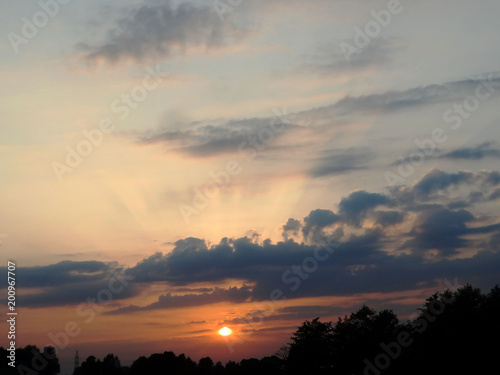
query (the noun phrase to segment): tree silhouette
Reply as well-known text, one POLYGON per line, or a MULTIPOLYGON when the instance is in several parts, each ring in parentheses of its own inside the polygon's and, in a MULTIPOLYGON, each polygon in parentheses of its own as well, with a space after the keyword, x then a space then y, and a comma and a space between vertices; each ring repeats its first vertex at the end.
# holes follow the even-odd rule
POLYGON ((204 357, 199 360, 198 367, 198 371, 197 373, 201 375, 211 375, 214 364, 211 358, 209 357, 204 357))
POLYGON ((86 360, 84 360, 79 368, 75 369, 74 375, 101 375, 102 373, 102 362, 94 356, 90 355, 86 360))
POLYGON ((497 285, 488 295, 482 295, 480 290, 468 284, 453 293, 448 291, 440 294, 435 294, 428 298, 420 311, 419 317, 413 323, 415 343, 394 367, 410 373, 423 373, 430 374, 455 373, 473 374, 491 372, 491 367, 496 365, 494 359, 498 354, 500 347, 498 343, 498 337, 500 330, 498 319, 500 315, 500 291, 497 285))
POLYGON ((40 375, 57 375, 60 371, 60 365, 55 348, 51 346, 44 347, 42 352, 37 346, 29 345, 23 348, 19 348, 15 350, 15 368, 8 365, 9 361, 8 356, 10 356, 10 352, 0 346, 0 374, 5 375, 33 374, 40 375))
POLYGON ((178 374, 195 375, 197 366, 195 362, 194 362, 183 354, 176 356, 173 352, 167 351, 166 352, 153 354, 147 358, 142 356, 135 360, 131 366, 131 374, 134 375, 152 374, 169 373, 178 374))
POLYGON ((290 350, 290 347, 287 343, 286 345, 282 345, 275 353, 274 355, 283 361, 285 361, 286 362, 288 358, 290 350))
POLYGON ((110 375, 119 375, 121 371, 121 366, 120 361, 117 356, 114 355, 110 353, 110 354, 106 355, 103 360, 102 363, 103 374, 110 375))
POLYGON ((292 374, 309 374, 314 373, 321 374, 330 371, 333 352, 332 351, 332 333, 333 329, 331 322, 323 323, 319 321, 319 316, 311 321, 305 321, 292 336, 287 364, 287 371, 292 374))
POLYGON ((240 373, 240 368, 239 364, 233 361, 228 361, 225 366, 225 374, 228 375, 236 375, 240 373))
POLYGON ((364 305, 356 312, 351 314, 349 317, 339 318, 334 328, 332 337, 333 345, 333 352, 331 360, 336 372, 340 374, 351 374, 353 371, 357 373, 363 369, 364 365, 364 359, 375 354, 380 351, 380 343, 385 342, 392 341, 400 329, 399 322, 396 315, 390 310, 383 310, 378 313, 374 310, 364 305))
POLYGON ((218 361, 215 365, 213 369, 212 375, 223 375, 225 374, 225 370, 224 367, 220 361, 218 361))

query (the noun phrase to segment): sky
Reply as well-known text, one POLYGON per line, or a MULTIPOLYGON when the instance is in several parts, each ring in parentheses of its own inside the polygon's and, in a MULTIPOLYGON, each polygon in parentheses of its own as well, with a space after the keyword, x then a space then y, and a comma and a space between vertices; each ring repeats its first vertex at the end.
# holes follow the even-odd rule
MULTIPOLYGON (((113 352, 127 365, 139 356, 170 350, 197 359, 207 356, 223 362, 270 355, 289 340, 291 333, 306 319, 334 320, 365 305, 393 309, 405 320, 433 293, 469 283, 486 290, 498 283, 500 227, 499 114, 500 94, 499 1, 443 1, 240 0, 109 0, 99 1, 43 0, 4 3, 0 18, 0 110, 0 207, 1 273, 7 273, 7 261, 16 263, 17 345, 56 345, 65 373, 71 372, 74 353, 78 348, 81 358, 113 352), (234 330, 226 339, 216 333, 224 325, 234 330)), ((7 295, 7 283, 0 292, 7 295)))

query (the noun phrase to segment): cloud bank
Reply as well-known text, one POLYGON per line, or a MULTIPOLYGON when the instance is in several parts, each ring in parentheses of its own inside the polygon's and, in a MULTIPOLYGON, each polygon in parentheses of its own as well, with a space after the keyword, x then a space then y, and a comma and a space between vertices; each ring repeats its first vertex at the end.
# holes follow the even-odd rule
MULTIPOLYGON (((428 172, 411 186, 400 186, 383 193, 375 193, 364 190, 354 191, 339 200, 336 209, 315 209, 303 218, 289 218, 281 227, 283 241, 275 243, 268 239, 260 242, 257 237, 224 238, 217 244, 209 246, 205 240, 193 237, 180 239, 170 253, 156 253, 123 271, 133 279, 124 293, 115 297, 117 301, 139 295, 152 284, 164 284, 166 292, 160 295, 157 301, 143 306, 125 305, 108 313, 118 314, 228 302, 236 303, 269 299, 273 290, 280 289, 288 299, 319 296, 341 296, 375 292, 388 293, 432 286, 440 279, 457 277, 487 288, 498 281, 500 225, 499 218, 484 216, 474 210, 475 204, 499 198, 500 173, 496 171, 459 171, 450 173, 435 169, 428 172), (239 280, 241 286, 199 287, 203 283, 226 283, 231 280, 239 280)), ((26 287, 42 289, 37 293, 21 296, 23 306, 36 307, 78 304, 98 293, 99 288, 105 288, 117 264, 93 261, 81 262, 65 261, 49 266, 20 268, 19 272, 26 287)))

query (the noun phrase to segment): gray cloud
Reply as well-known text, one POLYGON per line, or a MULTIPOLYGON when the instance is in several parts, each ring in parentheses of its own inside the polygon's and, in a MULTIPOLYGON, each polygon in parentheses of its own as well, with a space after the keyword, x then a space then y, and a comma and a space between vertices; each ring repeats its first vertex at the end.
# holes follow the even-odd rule
POLYGON ((363 190, 351 193, 348 197, 342 199, 339 204, 339 214, 343 216, 345 220, 357 226, 361 225, 362 222, 366 216, 366 213, 370 210, 381 205, 386 205, 391 204, 391 200, 387 196, 376 193, 369 193, 363 190))
POLYGON ((438 169, 433 169, 416 182, 412 189, 403 188, 395 194, 400 202, 406 202, 409 208, 420 207, 415 203, 420 201, 427 205, 429 201, 438 199, 447 204, 451 208, 463 208, 471 206, 472 204, 486 200, 486 196, 490 195, 490 199, 494 199, 494 188, 500 184, 500 174, 496 171, 482 171, 474 173, 467 171, 461 171, 448 173, 438 169), (470 189, 474 189, 464 198, 460 194, 449 195, 450 188, 458 194, 461 186, 470 189))
MULTIPOLYGON (((344 112, 365 111, 383 111, 388 112, 407 108, 452 101, 462 99, 473 93, 482 80, 479 79, 466 79, 468 80, 457 81, 440 84, 436 84, 408 89, 403 91, 390 91, 385 93, 356 97, 347 97, 334 105, 344 112)), ((494 77, 491 84, 496 86, 500 85, 500 77, 494 77)))
POLYGON ((301 222, 298 220, 293 218, 289 218, 286 224, 283 225, 281 229, 282 229, 282 235, 285 240, 289 239, 291 235, 293 236, 297 236, 302 226, 301 222))
POLYGON ((96 299, 101 291, 110 289, 109 283, 113 280, 112 288, 118 292, 112 293, 112 300, 120 300, 141 294, 143 286, 129 282, 128 287, 121 287, 118 275, 122 275, 124 269, 113 262, 85 261, 64 261, 53 265, 30 267, 19 267, 17 273, 22 280, 22 285, 28 293, 17 296, 22 306, 35 307, 70 305, 79 304, 87 301, 88 298, 96 299), (35 289, 36 293, 29 290, 35 289))
POLYGON ((349 172, 368 169, 369 163, 373 156, 369 150, 365 149, 352 149, 331 150, 327 152, 329 155, 320 157, 313 160, 314 163, 309 172, 312 177, 319 177, 330 176, 349 173, 349 172))
POLYGON ((125 299, 139 295, 145 288, 145 286, 131 283, 121 289, 119 282, 113 285, 121 291, 114 293, 110 292, 108 283, 111 279, 98 283, 79 283, 71 285, 56 285, 50 288, 46 288, 41 292, 19 295, 18 297, 19 305, 27 307, 45 307, 71 305, 76 305, 88 302, 88 298, 97 301, 100 296, 106 305, 111 302, 125 299), (101 294, 103 291, 109 291, 105 294, 101 294), (107 300, 109 295, 111 295, 111 299, 107 300))
POLYGON ((55 285, 59 285, 81 283, 90 283, 101 282, 110 277, 111 271, 117 269, 117 263, 94 261, 69 261, 67 260, 51 265, 27 268, 22 268, 23 286, 28 287, 50 287, 55 285))
MULTIPOLYGON (((301 112, 296 115, 298 119, 306 118, 313 123, 324 123, 325 119, 329 119, 329 123, 335 124, 335 119, 343 118, 345 122, 347 116, 376 113, 387 113, 409 108, 415 108, 422 107, 433 104, 462 100, 475 92, 475 89, 482 83, 481 79, 466 79, 468 80, 456 81, 438 84, 416 87, 398 91, 391 91, 361 96, 347 96, 333 104, 301 112)), ((493 87, 500 87, 500 77, 496 72, 488 83, 493 87)))
POLYGON ((459 159, 480 160, 486 158, 500 158, 500 149, 493 147, 494 142, 485 142, 481 144, 474 147, 469 147, 459 148, 441 155, 440 158, 444 158, 457 160, 459 159))
MULTIPOLYGON (((401 91, 392 91, 356 97, 347 96, 333 104, 296 113, 292 116, 293 120, 269 117, 245 119, 237 119, 202 124, 198 123, 186 124, 183 130, 174 130, 167 128, 161 128, 143 131, 134 135, 135 140, 141 145, 164 144, 169 150, 195 157, 202 157, 241 152, 246 156, 251 156, 256 142, 263 152, 277 151, 283 159, 288 158, 291 150, 308 151, 309 165, 305 172, 313 177, 328 177, 368 169, 375 155, 369 148, 359 148, 337 149, 318 152, 316 145, 299 143, 289 144, 276 144, 275 140, 293 131, 317 129, 328 132, 351 122, 355 116, 373 112, 391 112, 410 107, 420 107, 436 103, 453 101, 467 97, 481 82, 480 78, 464 80, 413 88, 401 91), (283 130, 272 133, 272 142, 267 143, 263 139, 268 138, 269 128, 278 121, 283 130)), ((492 86, 500 85, 500 77, 494 76, 491 81, 492 86)), ((482 150, 486 154, 492 155, 492 150, 482 150)))
POLYGON ((372 215, 376 223, 384 227, 395 225, 400 223, 403 222, 405 216, 404 212, 395 211, 391 210, 392 211, 374 211, 372 215))
POLYGON ((114 315, 131 313, 133 312, 146 311, 160 309, 165 309, 187 307, 203 305, 229 301, 238 303, 247 300, 251 295, 251 289, 246 286, 241 287, 231 287, 226 289, 222 288, 214 288, 212 292, 207 293, 193 294, 173 295, 170 293, 160 295, 158 301, 148 305, 140 307, 135 305, 132 305, 114 310, 108 313, 114 315))
POLYGON ((141 62, 145 60, 164 58, 168 58, 180 53, 184 53, 191 48, 201 48, 208 50, 222 48, 238 43, 250 33, 249 29, 237 26, 229 20, 221 20, 211 7, 197 4, 183 3, 175 7, 171 1, 156 3, 150 1, 132 10, 127 16, 115 20, 116 27, 108 31, 107 37, 104 43, 98 46, 92 46, 82 43, 78 47, 85 52, 85 59, 91 61, 102 59, 112 63, 125 59, 130 59, 141 62))
POLYGON ((490 194, 490 195, 488 199, 491 200, 495 200, 500 198, 500 188, 496 189, 490 194))
POLYGON ((469 241, 463 238, 469 231, 466 224, 474 221, 475 219, 471 213, 465 210, 453 211, 443 208, 430 209, 420 213, 410 234, 413 238, 404 245, 405 248, 410 248, 415 251, 439 250, 440 255, 446 256, 455 254, 459 248, 468 247, 469 241))
POLYGON ((401 43, 395 39, 386 39, 380 38, 373 41, 359 53, 355 53, 351 55, 348 62, 343 52, 337 44, 333 45, 324 45, 320 46, 318 53, 306 56, 306 61, 299 65, 299 70, 315 74, 324 75, 337 74, 341 72, 347 72, 363 70, 371 68, 375 66, 385 66, 390 64, 392 60, 389 56, 401 49, 401 43))
POLYGON ((432 171, 425 175, 422 179, 418 181, 414 187, 414 191, 422 195, 426 196, 432 193, 446 189, 451 186, 459 185, 465 183, 472 183, 475 177, 475 176, 472 172, 468 172, 462 171, 455 173, 447 173, 437 169, 433 169, 432 171))
POLYGON ((208 125, 188 124, 186 130, 173 131, 166 129, 160 129, 142 133, 137 141, 141 144, 163 144, 180 153, 195 157, 201 157, 225 154, 233 154, 240 153, 246 156, 250 156, 252 150, 263 152, 275 149, 277 146, 271 144, 286 133, 298 128, 299 126, 284 122, 281 118, 259 118, 231 120, 219 125, 208 125))
POLYGON ((332 225, 339 221, 340 219, 334 212, 330 210, 321 209, 317 209, 310 212, 309 215, 304 218, 304 224, 302 228, 302 231, 304 239, 314 238, 321 234, 323 229, 332 225))
POLYGON ((426 285, 430 286, 440 279, 458 277, 485 286, 490 286, 498 281, 497 272, 494 268, 500 266, 500 256, 497 251, 493 252, 484 251, 471 258, 453 260, 443 259, 430 262, 418 255, 389 255, 366 250, 357 252, 359 257, 349 257, 344 253, 338 253, 326 261, 321 263, 316 271, 307 275, 307 279, 302 279, 298 276, 292 274, 285 278, 286 284, 282 279, 281 274, 276 277, 259 280, 253 291, 253 299, 269 299, 270 292, 276 288, 281 288, 287 298, 295 298, 317 296, 337 296, 379 292, 388 293, 398 291, 418 289, 426 285), (294 285, 298 285, 297 290, 291 290, 294 285))

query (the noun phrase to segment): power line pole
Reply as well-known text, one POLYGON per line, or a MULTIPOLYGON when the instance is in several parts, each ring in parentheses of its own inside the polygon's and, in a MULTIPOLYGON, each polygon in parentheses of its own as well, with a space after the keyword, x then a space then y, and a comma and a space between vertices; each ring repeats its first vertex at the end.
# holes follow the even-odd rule
POLYGON ((75 370, 80 366, 79 361, 79 355, 78 350, 76 350, 74 364, 74 368, 75 370))

